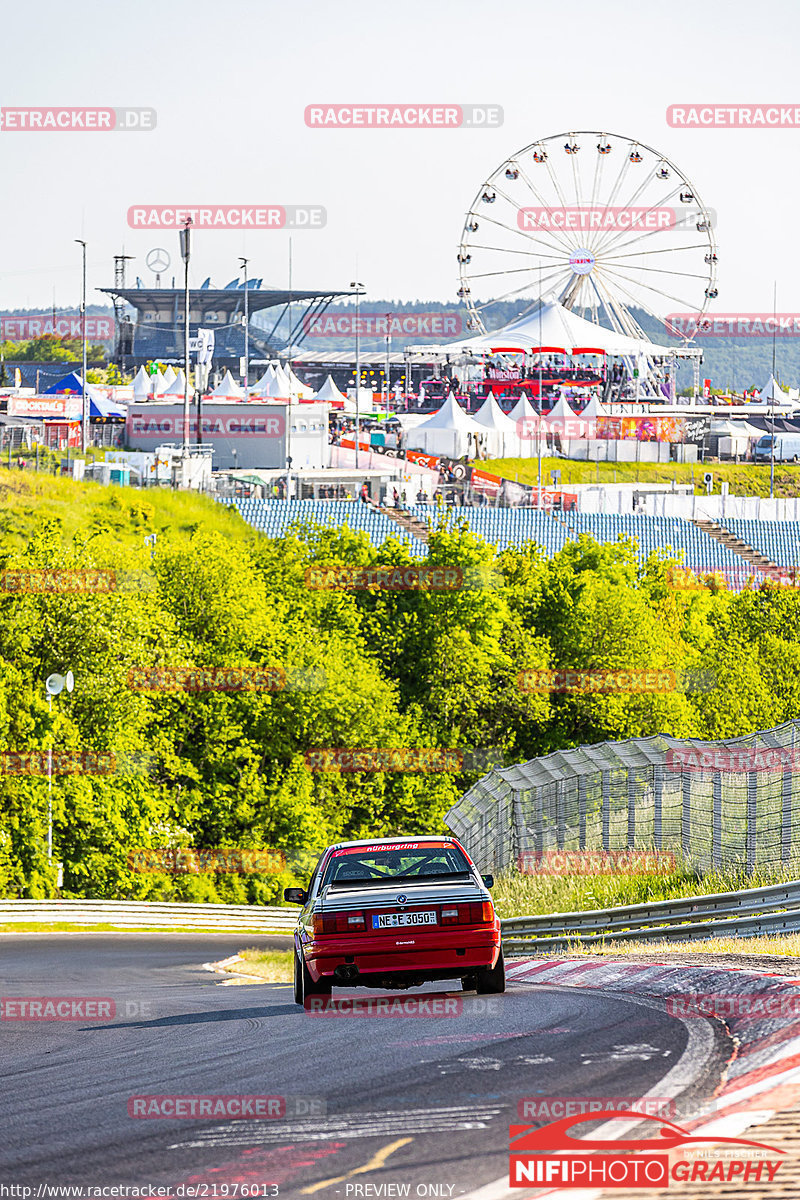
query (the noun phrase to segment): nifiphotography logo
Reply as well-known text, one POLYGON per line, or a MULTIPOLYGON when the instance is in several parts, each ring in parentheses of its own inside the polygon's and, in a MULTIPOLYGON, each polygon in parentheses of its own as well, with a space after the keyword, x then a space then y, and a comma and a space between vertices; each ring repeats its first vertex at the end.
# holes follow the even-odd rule
POLYGON ((759 1142, 716 1135, 703 1137, 693 1135, 678 1125, 661 1117, 639 1116, 638 1122, 649 1122, 647 1135, 639 1138, 598 1138, 574 1136, 572 1129, 587 1122, 623 1120, 630 1125, 631 1111, 611 1110, 566 1117, 537 1128, 527 1125, 510 1125, 510 1187, 526 1187, 548 1185, 564 1188, 590 1189, 663 1189, 673 1182, 772 1182, 781 1164, 780 1159, 748 1156, 670 1161, 670 1153, 685 1146, 702 1144, 735 1146, 781 1156, 783 1151, 759 1142))

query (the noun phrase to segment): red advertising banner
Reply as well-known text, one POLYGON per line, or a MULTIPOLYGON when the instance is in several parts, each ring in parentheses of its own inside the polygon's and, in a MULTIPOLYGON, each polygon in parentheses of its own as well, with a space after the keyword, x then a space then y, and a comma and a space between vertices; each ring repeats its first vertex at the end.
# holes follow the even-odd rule
POLYGON ((493 496, 498 495, 504 481, 501 477, 497 477, 481 470, 473 468, 472 472, 471 481, 473 489, 488 495, 493 496))
POLYGON ((406 454, 407 461, 413 463, 423 466, 436 471, 440 470, 441 459, 437 456, 427 455, 420 452, 410 450, 406 454))

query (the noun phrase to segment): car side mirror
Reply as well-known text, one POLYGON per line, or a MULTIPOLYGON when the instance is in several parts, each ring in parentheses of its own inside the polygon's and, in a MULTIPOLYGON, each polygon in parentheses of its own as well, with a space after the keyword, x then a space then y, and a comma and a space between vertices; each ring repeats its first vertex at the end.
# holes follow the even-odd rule
POLYGON ((284 890, 283 897, 286 902, 304 905, 308 896, 307 892, 303 888, 297 887, 289 887, 284 890))
POLYGON ((493 888, 494 884, 494 876, 491 874, 485 874, 481 876, 484 885, 489 889, 493 888))

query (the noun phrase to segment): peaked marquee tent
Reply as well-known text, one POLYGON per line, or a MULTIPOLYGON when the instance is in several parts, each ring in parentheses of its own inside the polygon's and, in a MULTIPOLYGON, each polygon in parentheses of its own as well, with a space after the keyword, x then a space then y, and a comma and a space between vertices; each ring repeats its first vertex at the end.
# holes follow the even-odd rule
POLYGON ((677 348, 650 342, 647 338, 635 338, 600 326, 570 311, 551 296, 538 301, 534 309, 496 331, 436 346, 410 346, 410 351, 452 355, 472 353, 479 356, 488 353, 512 352, 523 353, 545 347, 547 351, 573 354, 579 351, 601 351, 609 355, 639 358, 643 354, 667 356, 677 348))
POLYGON ((466 454, 475 455, 475 437, 481 439, 480 445, 485 443, 488 432, 486 427, 478 423, 461 408, 452 392, 439 410, 426 420, 408 432, 407 445, 409 449, 417 449, 429 454, 459 458, 466 454))
POLYGON ((236 383, 228 369, 222 380, 217 386, 211 394, 213 398, 230 399, 244 399, 244 392, 236 383))
POLYGON ((516 424, 504 413, 491 392, 480 408, 474 415, 474 421, 486 428, 488 435, 487 448, 492 457, 502 457, 517 455, 520 450, 520 437, 516 424))

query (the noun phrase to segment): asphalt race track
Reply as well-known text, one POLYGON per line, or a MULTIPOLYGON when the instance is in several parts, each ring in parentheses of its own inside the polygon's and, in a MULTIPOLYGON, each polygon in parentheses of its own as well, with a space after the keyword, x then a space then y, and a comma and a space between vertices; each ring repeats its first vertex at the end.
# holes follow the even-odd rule
MULTIPOLYGON (((0 1184, 50 1185, 172 1187, 172 1196, 236 1197, 234 1184, 263 1185, 261 1195, 333 1197, 459 1196, 508 1174, 508 1124, 519 1121, 517 1103, 524 1097, 709 1096, 731 1048, 705 1021, 683 1022, 655 1004, 601 993, 513 983, 502 997, 462 995, 458 981, 393 996, 450 992, 464 999, 464 1013, 448 1017, 312 1017, 294 1005, 290 985, 225 985, 202 965, 249 945, 287 946, 289 938, 218 935, 78 935, 0 936, 0 994, 3 998, 86 996, 113 998, 117 1012, 113 1020, 4 1020, 0 1025, 0 1184), (136 1119, 127 1114, 131 1096, 286 1096, 286 1115, 276 1119, 136 1119)), ((334 995, 378 996, 377 992, 335 990, 334 995)))

